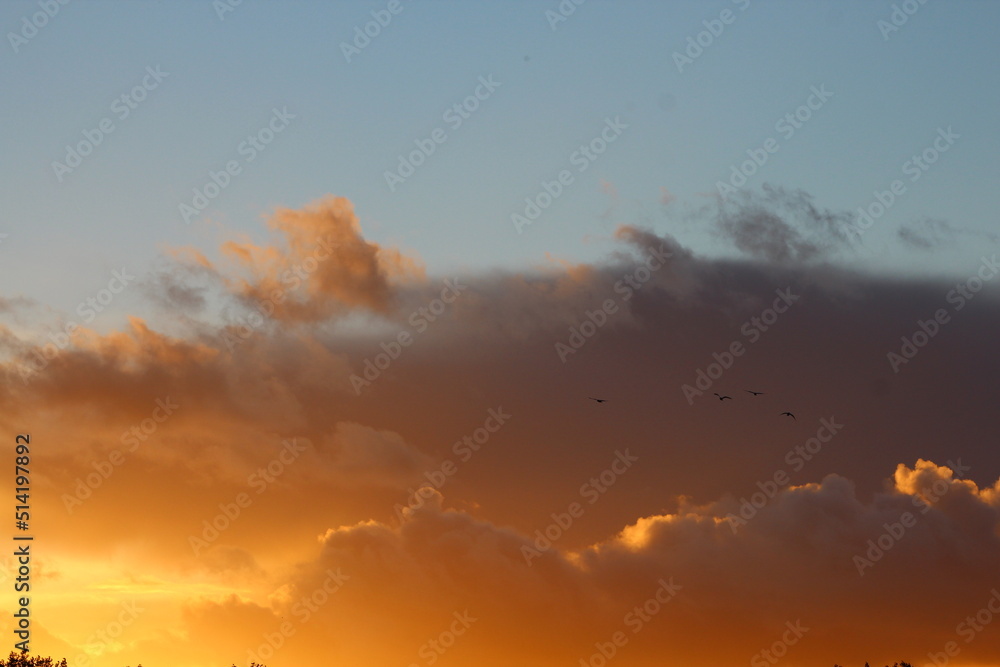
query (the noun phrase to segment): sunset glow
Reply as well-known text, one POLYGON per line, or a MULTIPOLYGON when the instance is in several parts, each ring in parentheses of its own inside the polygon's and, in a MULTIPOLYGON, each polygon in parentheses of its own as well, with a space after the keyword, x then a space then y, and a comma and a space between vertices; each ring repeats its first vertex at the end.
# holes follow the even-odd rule
POLYGON ((1000 371, 1000 226, 996 214, 998 6, 990 3, 591 2, 77 2, 34 0, 0 6, 6 36, 0 326, 9 553, 0 560, 0 657, 21 648, 80 667, 322 667, 530 667, 911 666, 1000 667, 1000 458, 996 409, 1000 371))

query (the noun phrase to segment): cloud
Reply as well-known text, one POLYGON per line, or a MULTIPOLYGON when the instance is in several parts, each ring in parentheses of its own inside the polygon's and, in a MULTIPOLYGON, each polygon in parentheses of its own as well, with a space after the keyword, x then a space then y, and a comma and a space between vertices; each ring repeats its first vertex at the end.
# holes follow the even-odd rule
POLYGON ((223 268, 195 249, 176 249, 173 256, 187 260, 187 267, 203 269, 223 284, 227 292, 237 297, 248 307, 266 305, 268 317, 282 322, 316 322, 356 308, 382 314, 395 304, 397 286, 421 282, 424 278, 424 269, 419 261, 398 251, 364 239, 351 203, 343 197, 327 197, 298 210, 279 207, 268 220, 268 226, 278 237, 272 242, 261 246, 247 239, 224 241, 219 250, 228 267, 223 268))
POLYGON ((184 272, 189 274, 183 278, 177 274, 183 270, 179 267, 175 267, 176 272, 160 272, 141 282, 141 287, 146 296, 162 308, 178 314, 196 315, 204 310, 207 304, 207 288, 203 286, 193 286, 186 283, 185 279, 189 278, 191 272, 184 272))
POLYGON ((337 424, 335 431, 326 441, 330 466, 336 471, 337 479, 344 484, 389 484, 396 488, 413 483, 423 471, 429 469, 435 461, 406 443, 399 434, 388 431, 380 431, 357 423, 343 422, 337 424))
MULTIPOLYGON (((272 629, 284 619, 306 616, 299 601, 311 599, 338 573, 347 582, 322 599, 290 638, 280 657, 298 661, 332 648, 341 660, 368 660, 371 665, 410 664, 427 641, 438 636, 457 612, 475 619, 475 630, 455 641, 457 658, 485 665, 554 663, 568 655, 585 658, 614 631, 624 631, 633 645, 623 652, 623 664, 646 664, 668 653, 674 661, 706 666, 753 655, 780 637, 787 621, 798 622, 812 634, 794 650, 798 662, 818 662, 846 654, 887 661, 903 652, 912 659, 953 639, 953 625, 987 601, 1000 550, 1000 482, 984 490, 947 468, 922 459, 912 468, 900 464, 891 487, 863 502, 848 479, 832 474, 817 482, 782 489, 736 533, 725 516, 740 511, 739 502, 729 497, 700 507, 682 501, 678 511, 641 517, 607 540, 575 550, 554 547, 529 566, 523 550, 539 548, 537 538, 446 507, 440 494, 407 515, 398 527, 370 520, 325 531, 314 561, 302 563, 290 583, 268 608, 272 629), (637 612, 664 582, 677 588, 671 604, 648 606, 646 615, 637 612), (879 538, 908 513, 916 518, 888 543, 879 538), (727 641, 706 651, 705 640, 725 626, 727 641), (392 631, 395 642, 371 642, 375 635, 392 631), (941 624, 928 622, 927 606, 932 601, 941 624), (856 558, 876 557, 860 576, 856 558), (964 585, 971 578, 985 582, 981 587, 964 585), (515 630, 520 638, 514 648, 508 639, 515 630)), ((232 600, 193 611, 188 622, 217 625, 238 644, 236 629, 252 624, 242 635, 247 646, 269 629, 268 616, 262 608, 232 600)), ((992 652, 987 641, 964 649, 967 660, 988 659, 992 652)))
MULTIPOLYGON (((528 269, 425 276, 404 253, 364 240, 347 202, 331 199, 270 218, 271 242, 231 241, 217 255, 190 248, 168 252, 149 288, 187 308, 183 319, 155 312, 104 335, 83 329, 58 353, 6 329, 2 421, 9 434, 31 428, 40 535, 62 576, 50 582, 54 635, 76 647, 89 631, 88 582, 141 596, 150 609, 105 667, 157 657, 174 665, 242 660, 292 617, 294 630, 270 664, 312 664, 318 655, 348 663, 408 665, 466 609, 478 619, 448 655, 457 664, 548 664, 590 656, 667 577, 683 589, 616 658, 623 665, 659 664, 665 654, 692 666, 745 660, 780 637, 784 623, 799 618, 813 630, 795 650, 803 663, 893 661, 943 647, 958 622, 986 601, 998 567, 998 457, 992 403, 1000 362, 993 353, 1000 316, 995 288, 987 284, 896 373, 886 358, 945 302, 949 281, 913 281, 857 273, 818 261, 836 253, 839 216, 819 209, 802 194, 771 189, 714 208, 748 250, 734 260, 705 259, 651 226, 620 225, 600 262, 549 261, 528 269), (580 486, 600 477, 616 448, 628 448, 640 461, 528 566, 522 549, 581 497, 580 486), (908 510, 918 517, 903 538, 860 575, 854 559, 908 510), (735 533, 727 519, 780 470, 791 480, 735 533), (807 445, 823 418, 845 423, 845 431, 797 469, 786 453, 807 445), (294 610, 338 568, 351 578, 303 623, 294 610), (213 522, 229 524, 197 555, 188 540, 213 522), (276 288, 287 296, 256 325, 247 316, 276 288), (344 243, 320 262, 312 243, 323 232, 344 243), (418 484, 436 487, 428 500, 399 516, 418 484), (496 432, 482 428, 490 408, 513 416, 496 432), (700 370, 711 384, 689 403, 681 387, 698 382, 700 370), (180 405, 162 422, 153 419, 158 399, 180 405), (357 393, 350 378, 369 369, 371 386, 357 393), (305 444, 294 460, 280 459, 289 439, 305 444), (447 280, 462 286, 450 304, 439 300, 447 280), (779 292, 796 296, 785 312, 773 310, 779 292), (282 277, 297 266, 305 273, 294 286, 282 277), (575 352, 563 360, 555 346, 572 342, 575 352), (141 586, 127 575, 137 572, 158 584, 141 586), (19 366, 43 364, 22 381, 19 366), (713 390, 735 396, 720 407, 713 390), (956 476, 959 458, 972 468, 956 476), (412 342, 392 348, 403 332, 412 342)), ((968 662, 997 660, 988 641, 962 649, 968 662)))
POLYGON ((764 185, 761 194, 750 190, 742 191, 730 198, 718 199, 714 207, 714 230, 719 236, 728 240, 741 252, 754 259, 775 263, 801 262, 817 259, 846 244, 847 238, 843 230, 849 219, 847 212, 834 212, 816 207, 811 196, 799 190, 791 191, 779 187, 764 185))
POLYGON ((4 314, 13 313, 31 306, 35 305, 32 300, 22 296, 17 296, 8 298, 0 297, 0 313, 4 314))
POLYGON ((897 232, 897 237, 905 246, 922 250, 927 250, 943 246, 954 245, 960 237, 964 236, 985 239, 995 243, 1000 239, 997 234, 958 228, 946 221, 932 218, 924 218, 917 221, 906 224, 900 227, 897 232))

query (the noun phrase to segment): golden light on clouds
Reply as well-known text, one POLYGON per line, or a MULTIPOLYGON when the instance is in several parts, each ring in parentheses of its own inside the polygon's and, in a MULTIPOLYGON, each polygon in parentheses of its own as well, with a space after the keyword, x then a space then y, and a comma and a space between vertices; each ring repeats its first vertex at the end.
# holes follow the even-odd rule
MULTIPOLYGON (((942 366, 947 344, 927 349, 906 385, 890 377, 886 393, 866 389, 890 336, 873 340, 872 327, 894 331, 899 315, 884 307, 884 294, 904 291, 906 301, 934 303, 939 291, 835 271, 807 279, 794 268, 705 260, 649 230, 623 226, 612 237, 616 247, 604 264, 551 263, 539 271, 462 275, 456 299, 432 309, 445 284, 410 256, 365 240, 350 201, 329 197, 297 210, 278 209, 268 223, 269 242, 223 241, 217 255, 192 248, 165 253, 163 269, 143 279, 152 303, 189 304, 182 320, 155 311, 104 334, 87 329, 40 367, 30 364, 45 341, 8 340, 3 420, 9 432, 30 430, 36 458, 35 652, 87 656, 94 667, 195 667, 265 660, 267 665, 553 665, 590 660, 610 640, 617 665, 741 663, 769 649, 799 620, 811 629, 787 648, 787 664, 921 659, 954 639, 956 625, 987 602, 1000 558, 1000 484, 986 420, 970 420, 959 430, 912 406, 933 385, 951 410, 985 389, 979 367, 968 361, 942 366), (694 401, 680 389, 786 284, 795 284, 802 298, 694 401), (658 253, 667 258, 569 358, 555 348, 603 300, 620 298, 613 286, 658 253), (378 316, 385 339, 335 326, 360 314, 378 316), (360 392, 352 381, 368 360, 379 370, 360 392), (414 333, 410 344, 398 344, 396 328, 414 333), (411 313, 427 319, 418 334, 411 313), (758 397, 742 387, 767 387, 758 397)), ((952 665, 993 664, 996 626, 983 625, 952 665)), ((969 315, 969 327, 997 322, 996 311, 969 315)), ((990 339, 969 342, 985 354, 990 339)))

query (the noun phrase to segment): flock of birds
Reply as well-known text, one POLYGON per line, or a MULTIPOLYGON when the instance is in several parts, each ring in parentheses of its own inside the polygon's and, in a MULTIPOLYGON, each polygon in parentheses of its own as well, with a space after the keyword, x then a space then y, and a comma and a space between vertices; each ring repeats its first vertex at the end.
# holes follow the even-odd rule
MULTIPOLYGON (((721 395, 718 393, 712 393, 721 401, 728 400, 732 400, 732 397, 727 395, 721 395)), ((786 411, 779 414, 779 416, 786 416, 790 417, 794 420, 796 420, 795 415, 789 411, 786 411)), ((755 397, 765 394, 762 392, 751 390, 745 390, 746 392, 751 394, 755 397)), ((600 404, 607 402, 607 399, 588 397, 590 399, 600 404)))

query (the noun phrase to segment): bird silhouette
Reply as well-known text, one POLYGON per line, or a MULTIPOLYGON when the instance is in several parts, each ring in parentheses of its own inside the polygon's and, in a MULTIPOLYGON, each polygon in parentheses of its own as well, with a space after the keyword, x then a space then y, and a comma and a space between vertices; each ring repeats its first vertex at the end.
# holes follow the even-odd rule
POLYGON ((607 399, 602 399, 590 397, 588 397, 589 399, 594 401, 598 403, 602 403, 607 401, 607 399))
POLYGON ((755 396, 761 395, 765 392, 761 392, 750 390, 744 390, 746 391, 749 393, 750 393, 755 396))
POLYGON ((718 397, 720 401, 723 401, 727 399, 733 400, 730 396, 726 395, 721 395, 717 393, 713 394, 718 397))
POLYGON ((780 413, 779 417, 780 416, 788 416, 792 418, 794 420, 796 420, 795 416, 791 412, 785 411, 787 412, 780 413))

